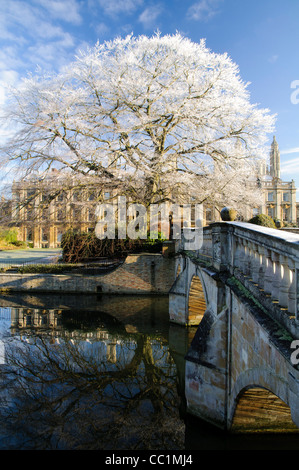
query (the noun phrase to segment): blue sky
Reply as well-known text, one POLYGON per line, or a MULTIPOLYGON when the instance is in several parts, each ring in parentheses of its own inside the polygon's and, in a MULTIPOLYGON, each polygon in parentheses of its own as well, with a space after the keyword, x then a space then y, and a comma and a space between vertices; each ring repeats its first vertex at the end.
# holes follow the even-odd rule
MULTIPOLYGON (((17 84, 19 79, 29 72, 34 72, 38 66, 47 70, 56 70, 73 60, 78 51, 94 44, 132 33, 136 36, 142 34, 150 36, 158 30, 163 34, 171 34, 177 31, 195 42, 199 42, 201 38, 205 38, 207 47, 216 52, 222 53, 226 52, 239 67, 242 80, 250 82, 251 101, 277 115, 275 135, 281 151, 281 177, 286 181, 293 179, 299 189, 299 29, 299 0, 212 0, 0 0, 0 105, 5 101, 4 83, 17 84)), ((269 145, 273 139, 270 135, 269 145)))

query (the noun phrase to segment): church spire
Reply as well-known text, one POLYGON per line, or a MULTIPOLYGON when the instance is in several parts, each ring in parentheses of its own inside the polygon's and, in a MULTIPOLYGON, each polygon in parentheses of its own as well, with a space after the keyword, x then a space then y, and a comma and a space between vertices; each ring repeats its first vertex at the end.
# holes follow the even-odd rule
POLYGON ((274 135, 273 140, 271 145, 270 158, 270 175, 275 178, 280 178, 280 153, 277 141, 276 140, 275 136, 274 135))

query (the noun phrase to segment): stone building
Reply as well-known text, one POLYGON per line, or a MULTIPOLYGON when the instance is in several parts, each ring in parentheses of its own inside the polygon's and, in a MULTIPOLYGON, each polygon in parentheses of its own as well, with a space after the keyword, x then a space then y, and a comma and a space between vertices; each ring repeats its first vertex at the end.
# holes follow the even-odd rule
POLYGON ((80 231, 86 231, 93 230, 95 222, 95 210, 99 195, 100 190, 96 190, 92 188, 81 188, 74 183, 72 188, 72 183, 70 180, 66 183, 63 175, 57 170, 53 170, 49 177, 43 180, 36 178, 31 178, 25 181, 18 181, 13 183, 12 188, 12 207, 10 224, 18 228, 19 234, 19 240, 24 241, 36 248, 55 248, 60 247, 62 234, 71 228, 80 231), (66 191, 62 189, 68 187, 66 191))
MULTIPOLYGON (((257 183, 262 192, 262 204, 256 207, 247 206, 244 210, 244 220, 246 221, 255 215, 260 214, 265 214, 286 224, 295 224, 299 226, 299 203, 296 203, 296 189, 294 180, 288 182, 281 179, 280 168, 280 153, 278 144, 274 135, 269 154, 269 162, 262 162, 257 169, 256 173, 248 183, 250 185, 256 186, 257 183)), ((204 216, 204 224, 208 225, 213 222, 221 221, 220 210, 210 204, 204 206, 203 210, 204 216)))
MULTIPOLYGON (((29 243, 36 248, 55 248, 60 247, 62 234, 69 228, 84 232, 93 231, 95 224, 95 210, 98 202, 108 200, 113 193, 113 189, 106 188, 82 188, 71 179, 66 183, 64 175, 54 169, 48 178, 42 180, 38 178, 31 178, 25 181, 14 182, 12 187, 11 216, 10 224, 18 227, 20 240, 29 243), (67 191, 62 190, 67 187, 67 191)), ((299 219, 299 209, 296 203, 296 190, 294 181, 284 183, 280 176, 280 154, 278 145, 274 135, 270 153, 269 167, 265 164, 259 170, 257 175, 253 177, 252 184, 256 185, 256 177, 262 190, 263 198, 262 205, 256 208, 248 207, 246 215, 246 220, 259 213, 266 214, 285 223, 296 224, 299 219)), ((210 204, 203 206, 203 224, 208 225, 213 222, 220 220, 220 210, 210 204)), ((2 211, 7 210, 8 205, 3 203, 2 211)))
POLYGON ((269 165, 267 169, 266 165, 260 171, 259 182, 261 186, 263 194, 263 202, 261 206, 253 209, 252 215, 259 213, 265 214, 286 224, 297 224, 296 203, 296 191, 295 182, 293 181, 286 182, 281 179, 280 168, 280 153, 278 144, 274 135, 272 143, 271 145, 269 165))

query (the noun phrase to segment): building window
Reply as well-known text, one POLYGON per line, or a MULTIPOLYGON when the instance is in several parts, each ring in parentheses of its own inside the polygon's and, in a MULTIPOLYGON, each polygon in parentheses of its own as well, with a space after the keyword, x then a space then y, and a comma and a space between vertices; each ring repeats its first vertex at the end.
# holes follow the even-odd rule
POLYGON ((95 219, 95 210, 93 209, 88 209, 88 221, 94 221, 95 219))
POLYGON ((73 201, 80 201, 81 199, 81 195, 80 191, 75 191, 73 194, 73 201))
POLYGON ((272 207, 268 207, 267 210, 267 215, 272 218, 274 217, 274 209, 272 207))
POLYGON ((60 244, 62 239, 63 234, 63 230, 58 228, 57 228, 55 232, 56 236, 56 243, 60 244))
POLYGON ((288 221, 290 217, 290 213, 289 208, 283 208, 283 221, 288 221))
POLYGON ((268 192, 268 200, 269 202, 273 202, 274 200, 274 196, 273 192, 268 192))
POLYGON ((210 208, 207 208, 206 211, 206 221, 211 221, 212 219, 212 212, 210 208))
POLYGON ((27 198, 29 199, 33 197, 34 197, 35 193, 36 193, 35 189, 30 189, 28 190, 27 191, 27 198))
POLYGON ((81 220, 81 208, 77 207, 76 207, 74 208, 73 209, 72 213, 73 221, 76 222, 77 222, 81 220))
POLYGON ((26 220, 31 221, 34 219, 34 208, 33 206, 29 206, 25 209, 26 211, 26 220))
POLYGON ((44 229, 42 231, 42 240, 43 242, 47 242, 48 240, 48 231, 44 229))
POLYGON ((290 196, 288 192, 284 192, 286 193, 283 193, 283 201, 285 202, 289 202, 290 200, 290 196))
POLYGON ((63 221, 64 219, 64 212, 61 208, 57 208, 56 219, 58 221, 63 221))
POLYGON ((92 192, 89 192, 88 200, 90 201, 94 201, 96 198, 96 193, 94 191, 90 191, 92 192))
POLYGON ((48 220, 49 214, 49 213, 48 209, 44 208, 43 208, 41 213, 41 217, 43 221, 48 220))

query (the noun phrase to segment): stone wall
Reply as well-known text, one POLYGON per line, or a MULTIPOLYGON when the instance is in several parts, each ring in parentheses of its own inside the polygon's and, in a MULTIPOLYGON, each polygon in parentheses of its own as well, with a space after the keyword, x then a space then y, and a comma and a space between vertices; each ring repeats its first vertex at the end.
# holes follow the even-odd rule
POLYGON ((272 392, 291 408, 292 413, 295 409, 295 402, 299 397, 293 400, 290 393, 290 374, 295 376, 298 381, 298 373, 291 364, 290 357, 292 350, 290 346, 292 339, 283 327, 273 320, 269 314, 253 304, 246 297, 242 298, 238 292, 231 291, 231 313, 230 356, 229 360, 230 368, 228 379, 228 421, 231 426, 239 394, 250 387, 256 386, 264 388, 272 392))
POLYGON ((140 254, 136 255, 128 255, 124 263, 113 271, 106 274, 95 275, 79 274, 32 274, 6 273, 0 274, 0 290, 41 292, 76 293, 143 294, 168 294, 169 291, 174 281, 174 273, 175 265, 174 258, 168 258, 160 254, 140 254))
POLYGON ((186 384, 185 389, 188 412, 224 429, 230 429, 232 425, 236 406, 240 395, 247 389, 258 387, 268 390, 283 401, 290 409, 293 421, 299 428, 299 374, 297 369, 291 364, 290 357, 292 350, 290 346, 292 340, 287 331, 250 297, 249 293, 239 289, 237 284, 231 284, 229 277, 224 284, 211 277, 209 282, 223 292, 224 296, 218 294, 219 300, 222 296, 225 301, 214 305, 210 302, 203 318, 199 325, 186 357, 186 384))

